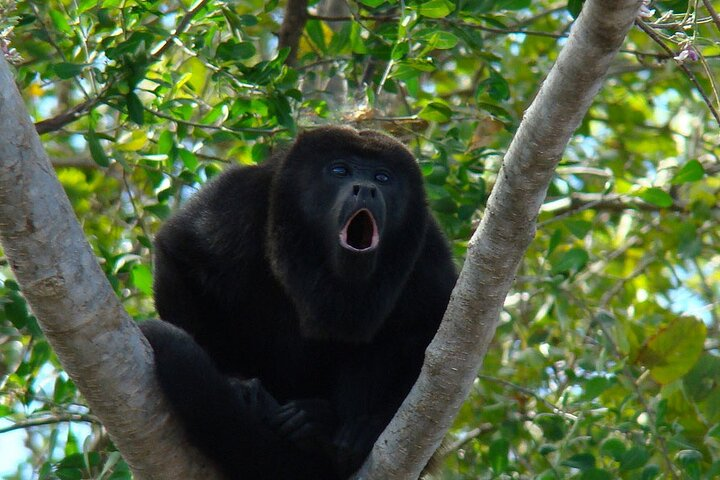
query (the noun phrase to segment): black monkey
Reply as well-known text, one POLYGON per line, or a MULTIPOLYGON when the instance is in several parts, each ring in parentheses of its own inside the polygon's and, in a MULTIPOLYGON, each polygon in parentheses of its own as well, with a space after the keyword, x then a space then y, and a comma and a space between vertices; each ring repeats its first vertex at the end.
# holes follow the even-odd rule
POLYGON ((448 246, 427 207, 421 174, 413 155, 400 143, 384 134, 341 127, 323 127, 301 134, 289 150, 256 167, 231 168, 214 179, 165 224, 156 237, 155 300, 161 318, 179 328, 160 321, 148 322, 142 327, 154 350, 158 378, 165 394, 188 431, 190 441, 215 461, 231 479, 340 479, 349 477, 360 465, 418 377, 426 348, 438 328, 456 278, 448 246))

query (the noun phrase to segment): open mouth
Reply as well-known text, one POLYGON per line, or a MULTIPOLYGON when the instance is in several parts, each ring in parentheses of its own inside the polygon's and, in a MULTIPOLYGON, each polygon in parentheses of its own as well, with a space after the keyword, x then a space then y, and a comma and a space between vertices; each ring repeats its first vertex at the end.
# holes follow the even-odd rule
POLYGON ((354 252, 367 252, 375 249, 379 242, 379 234, 376 222, 370 211, 366 209, 362 209, 353 214, 340 231, 340 243, 342 247, 354 252))

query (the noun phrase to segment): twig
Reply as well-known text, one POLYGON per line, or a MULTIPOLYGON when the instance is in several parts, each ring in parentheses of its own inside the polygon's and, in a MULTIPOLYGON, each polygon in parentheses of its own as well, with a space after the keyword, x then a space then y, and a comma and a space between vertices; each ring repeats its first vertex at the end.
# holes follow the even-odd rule
POLYGON ((56 131, 73 122, 91 110, 99 103, 100 103, 113 84, 112 79, 96 96, 88 99, 66 111, 52 118, 40 121, 35 124, 36 131, 41 135, 47 133, 56 131))
POLYGON ((702 0, 705 6, 719 30, 720 30, 720 16, 714 8, 710 0, 702 0))
POLYGON ((254 133, 274 135, 275 134, 285 130, 284 128, 267 129, 250 127, 234 128, 227 127, 220 125, 218 126, 205 124, 179 119, 170 115, 165 114, 159 111, 144 107, 144 109, 155 116, 169 120, 184 125, 198 128, 218 130, 229 133, 254 133))
POLYGON ((653 212, 656 211, 666 211, 683 212, 686 210, 679 203, 675 202, 669 207, 659 207, 644 201, 636 197, 631 197, 615 194, 599 194, 593 193, 575 192, 568 197, 552 202, 547 203, 542 206, 541 212, 553 213, 553 217, 538 223, 538 228, 588 209, 592 209, 604 211, 619 212, 627 210, 633 210, 653 212))
MULTIPOLYGON (((110 89, 115 84, 115 79, 111 79, 106 85, 96 96, 87 99, 81 103, 62 113, 54 117, 35 123, 36 131, 41 135, 59 130, 65 126, 73 122, 94 108, 97 104, 101 102, 110 89)), ((201 0, 183 17, 178 26, 168 39, 159 46, 152 54, 153 59, 157 60, 172 44, 179 34, 183 32, 190 23, 193 17, 207 4, 209 0, 201 0)))
POLYGON ((11 431, 39 426, 68 422, 86 422, 100 425, 100 421, 94 416, 87 414, 63 414, 54 416, 29 419, 17 422, 12 425, 0 429, 0 434, 6 433, 11 431))
POLYGON ((561 416, 566 419, 574 422, 578 420, 578 416, 566 411, 549 401, 539 394, 530 389, 526 388, 503 379, 478 373, 477 378, 490 381, 504 385, 535 399, 545 405, 553 413, 561 416))
POLYGON ((655 254, 647 255, 640 261, 635 269, 627 277, 623 277, 618 281, 608 290, 603 295, 600 301, 599 308, 601 309, 605 309, 615 295, 616 296, 628 282, 643 274, 648 266, 658 259, 655 254))
MULTIPOLYGON (((677 62, 678 67, 682 70, 694 85, 701 96, 707 105, 716 122, 720 125, 720 114, 716 109, 700 84, 697 78, 691 70, 685 65, 683 63, 677 62)), ((641 29, 652 39, 667 52, 674 57, 675 54, 663 41, 650 26, 638 18, 635 23, 641 29)))
POLYGON ((608 344, 610 352, 617 358, 622 366, 622 372, 630 381, 636 397, 642 408, 650 419, 648 425, 650 430, 658 442, 660 455, 665 463, 670 477, 675 480, 679 478, 674 465, 670 458, 665 437, 661 435, 657 427, 655 413, 650 407, 641 390, 637 381, 632 381, 635 377, 626 362, 626 358, 621 354, 611 334, 602 320, 597 320, 597 324, 602 332, 608 344))
POLYGON ((350 16, 332 16, 313 14, 308 14, 308 19, 317 20, 328 22, 344 22, 353 21, 358 18, 365 21, 373 21, 382 22, 399 20, 400 16, 396 15, 371 16, 363 15, 359 15, 358 17, 350 16))
POLYGON ((178 37, 182 33, 186 30, 192 20, 199 11, 207 4, 209 0, 199 0, 183 17, 171 35, 157 48, 152 53, 152 57, 156 60, 161 57, 178 37))

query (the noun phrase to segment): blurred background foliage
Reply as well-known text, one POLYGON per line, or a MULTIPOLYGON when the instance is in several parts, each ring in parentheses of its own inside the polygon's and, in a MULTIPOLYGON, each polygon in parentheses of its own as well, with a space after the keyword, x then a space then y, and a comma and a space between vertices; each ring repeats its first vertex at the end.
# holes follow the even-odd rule
MULTIPOLYGON (((53 164, 103 268, 129 313, 138 320, 152 317, 152 236, 167 215, 228 163, 259 163, 303 128, 330 122, 385 130, 403 139, 416 154, 426 180, 429 202, 453 243, 458 265, 494 183, 501 159, 524 112, 567 38, 569 27, 582 6, 581 0, 367 0, 311 3, 297 44, 277 34, 293 20, 279 1, 93 0, 0 1, 0 49, 15 66, 17 82, 53 164)), ((630 34, 589 114, 564 154, 538 220, 538 232, 505 305, 498 332, 469 398, 452 430, 439 478, 720 479, 720 178, 720 140, 717 115, 720 56, 718 2, 677 0, 653 2, 630 34)), ((10 479, 130 478, 129 470, 49 348, 0 253, 0 474, 10 479)))

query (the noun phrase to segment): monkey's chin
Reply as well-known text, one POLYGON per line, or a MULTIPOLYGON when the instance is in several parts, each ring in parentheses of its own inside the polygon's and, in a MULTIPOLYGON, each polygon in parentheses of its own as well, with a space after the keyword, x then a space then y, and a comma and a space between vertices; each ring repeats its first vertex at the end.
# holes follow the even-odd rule
POLYGON ((347 282, 361 282, 370 280, 376 270, 378 253, 377 247, 363 251, 350 250, 338 245, 333 256, 333 270, 336 276, 341 280, 347 282))

